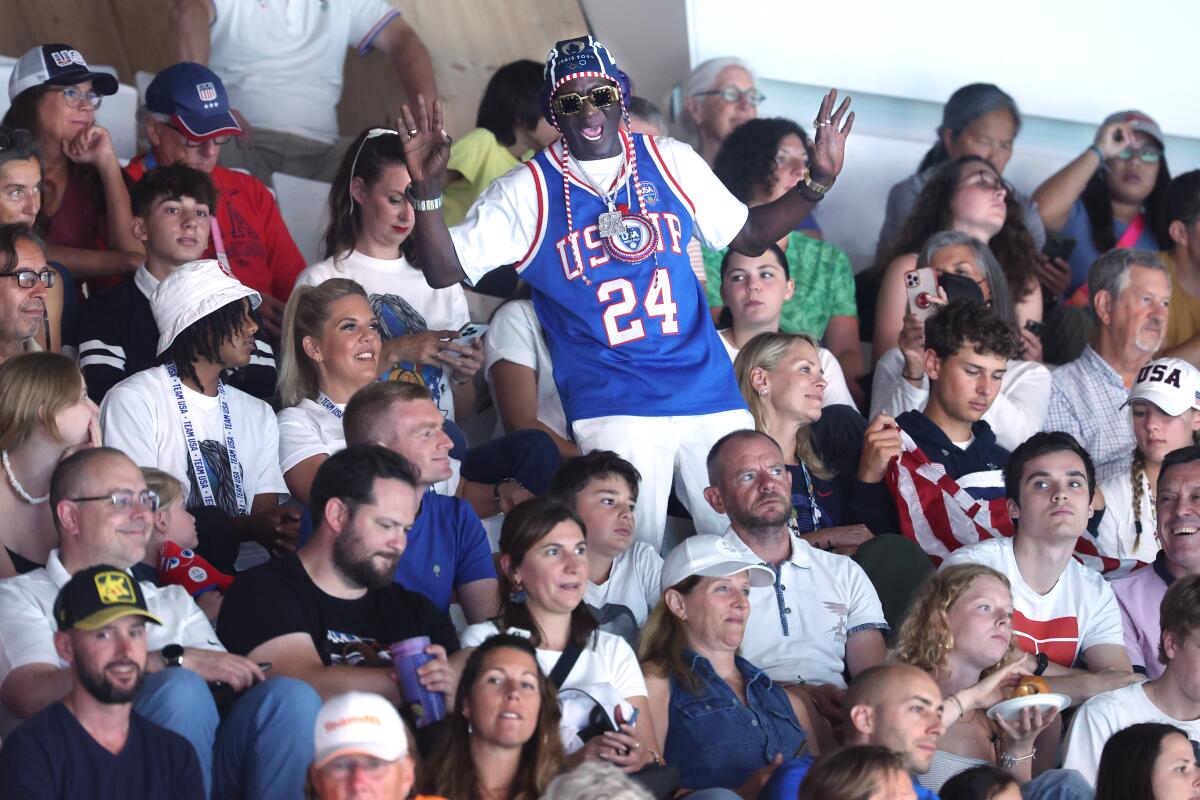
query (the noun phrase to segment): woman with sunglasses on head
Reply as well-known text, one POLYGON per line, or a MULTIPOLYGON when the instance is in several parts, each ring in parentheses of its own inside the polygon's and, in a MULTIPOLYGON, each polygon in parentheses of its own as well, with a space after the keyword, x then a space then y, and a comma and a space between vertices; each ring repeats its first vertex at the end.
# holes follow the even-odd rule
POLYGON ((707 163, 714 164, 720 147, 733 130, 745 122, 757 117, 757 105, 766 98, 757 90, 755 76, 741 59, 725 57, 711 59, 695 67, 686 79, 673 90, 670 104, 672 119, 680 127, 680 139, 689 142, 707 163))
POLYGON ((115 94, 119 85, 113 75, 90 70, 79 51, 67 44, 55 43, 33 47, 16 62, 9 88, 11 104, 2 121, 6 127, 29 129, 38 145, 42 170, 41 209, 49 258, 65 265, 76 279, 126 274, 136 270, 144 258, 142 244, 132 235, 130 201, 124 178, 108 130, 95 124, 95 112, 104 96, 115 94))
POLYGON ((1023 221, 1022 211, 1011 189, 994 166, 979 156, 967 155, 944 163, 934 171, 918 197, 901 235, 885 260, 876 265, 884 271, 876 303, 873 349, 876 359, 897 345, 908 307, 905 274, 916 267, 920 249, 933 234, 947 230, 963 232, 988 245, 1003 269, 1016 320, 1025 343, 1026 359, 1041 361, 1040 339, 1025 327, 1028 321, 1040 322, 1042 313, 1041 289, 1034 272, 1039 256, 1032 238, 1023 221))
POLYGON ((100 445, 98 409, 87 396, 83 378, 73 361, 65 356, 49 353, 25 353, 0 363, 0 465, 3 469, 3 478, 0 482, 0 517, 6 521, 0 528, 0 579, 30 571, 44 565, 49 551, 57 546, 58 536, 54 523, 54 513, 48 501, 51 476, 61 459, 81 448, 100 445))

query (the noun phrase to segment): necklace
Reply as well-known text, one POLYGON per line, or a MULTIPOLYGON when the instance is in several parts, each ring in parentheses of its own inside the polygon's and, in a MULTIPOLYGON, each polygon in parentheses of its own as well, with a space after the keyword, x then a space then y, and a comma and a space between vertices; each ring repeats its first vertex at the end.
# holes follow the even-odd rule
POLYGON ((12 470, 7 450, 0 450, 0 457, 7 480, 12 488, 25 503, 32 505, 40 505, 46 503, 49 499, 49 494, 39 497, 31 496, 24 488, 18 480, 12 470))

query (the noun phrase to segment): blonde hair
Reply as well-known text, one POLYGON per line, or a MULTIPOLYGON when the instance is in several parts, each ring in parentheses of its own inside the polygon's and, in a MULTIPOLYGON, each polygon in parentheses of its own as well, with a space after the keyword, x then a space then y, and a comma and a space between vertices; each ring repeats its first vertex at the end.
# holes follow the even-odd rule
POLYGON ((35 352, 18 355, 0 363, 0 449, 11 450, 27 441, 37 424, 41 423, 56 441, 63 441, 54 421, 59 412, 79 402, 84 386, 83 377, 73 360, 64 355, 48 352, 35 352))
POLYGON ((165 510, 182 497, 183 488, 181 482, 174 476, 156 468, 142 466, 141 471, 148 489, 156 493, 159 498, 159 510, 165 510))
MULTIPOLYGON (((820 342, 809 334, 796 333, 768 332, 756 335, 740 350, 734 365, 738 385, 754 419, 756 431, 769 434, 767 423, 769 411, 765 400, 752 386, 751 376, 754 369, 759 368, 769 372, 774 370, 798 342, 804 342, 812 346, 819 356, 820 342)), ((810 473, 826 480, 832 477, 833 473, 824 463, 812 445, 811 426, 805 425, 798 428, 793 452, 797 460, 806 465, 810 473)), ((786 451, 785 443, 779 443, 780 447, 786 451)))
MULTIPOLYGON (((1007 577, 992 568, 979 564, 958 564, 931 575, 919 589, 912 602, 898 635, 892 660, 922 669, 936 679, 944 676, 948 666, 949 654, 956 645, 948 623, 949 610, 979 577, 992 577, 999 581, 1011 592, 1011 585, 1007 577)), ((996 666, 982 673, 986 676, 997 667, 1011 663, 1019 657, 1015 635, 1010 641, 1008 649, 996 666)))
POLYGON ((319 390, 319 375, 313 362, 304 350, 303 343, 305 336, 320 338, 330 317, 332 304, 345 297, 356 295, 368 300, 367 293, 360 284, 348 278, 332 278, 316 286, 299 286, 294 289, 286 306, 282 326, 282 340, 279 364, 278 387, 282 407, 295 406, 305 399, 315 399, 319 390))
MULTIPOLYGON (((667 608, 664 592, 658 603, 650 613, 639 638, 638 656, 641 663, 650 666, 665 677, 673 678, 688 691, 694 693, 699 690, 701 683, 691 668, 691 664, 685 663, 683 651, 691 646, 688 631, 683 621, 667 608)), ((674 590, 685 596, 691 593, 700 582, 701 576, 691 575, 666 591, 674 590)))

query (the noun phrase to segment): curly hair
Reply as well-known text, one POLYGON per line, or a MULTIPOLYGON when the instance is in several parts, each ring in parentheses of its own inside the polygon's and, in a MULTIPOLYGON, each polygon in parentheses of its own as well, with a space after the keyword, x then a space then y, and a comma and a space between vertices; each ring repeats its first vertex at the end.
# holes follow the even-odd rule
POLYGON ((955 354, 970 342, 975 344, 975 351, 980 354, 989 353, 1007 359, 1016 358, 1021 349, 1021 340, 1015 326, 1002 320, 994 310, 969 299, 960 299, 948 303, 925 321, 925 333, 926 347, 933 350, 942 360, 955 354))
POLYGON ((713 171, 731 193, 744 203, 749 204, 756 194, 766 194, 774 189, 775 157, 781 142, 788 135, 799 136, 811 161, 812 147, 809 138, 803 129, 791 120, 777 117, 748 120, 732 131, 722 144, 713 163, 713 171))
MULTIPOLYGON (((948 615, 951 607, 966 593, 975 580, 981 577, 994 577, 1011 591, 1011 584, 1004 575, 989 567, 978 564, 958 564, 931 575, 919 589, 900 628, 893 657, 895 661, 911 665, 923 670, 935 678, 944 677, 948 666, 949 655, 956 645, 949 627, 948 615)), ((1002 659, 996 666, 1007 665, 1020 657, 1014 637, 1002 659)))
MULTIPOLYGON (((878 267, 882 270, 898 256, 919 252, 929 237, 940 231, 953 229, 954 220, 951 205, 964 171, 984 166, 995 171, 995 167, 987 160, 977 156, 965 156, 947 162, 934 172, 918 196, 897 243, 878 267)), ((1024 223, 1024 211, 1009 186, 1005 196, 1006 215, 1004 225, 987 243, 1003 268, 1013 301, 1018 302, 1028 296, 1033 289, 1035 278, 1034 270, 1039 258, 1037 248, 1024 223)))
POLYGON ((221 347, 243 331, 248 321, 254 318, 247 298, 240 298, 219 308, 193 323, 178 334, 166 352, 162 354, 162 363, 173 360, 181 379, 189 379, 205 390, 195 370, 194 363, 201 358, 219 364, 221 347))

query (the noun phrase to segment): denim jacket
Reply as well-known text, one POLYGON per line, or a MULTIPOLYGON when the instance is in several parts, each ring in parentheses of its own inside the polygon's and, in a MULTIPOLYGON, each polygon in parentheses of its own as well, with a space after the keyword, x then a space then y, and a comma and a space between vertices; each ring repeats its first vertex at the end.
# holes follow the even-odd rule
POLYGON ((766 673, 740 657, 735 657, 735 663, 744 680, 747 703, 743 704, 724 680, 719 677, 709 661, 691 650, 684 650, 684 660, 702 684, 697 693, 690 693, 674 679, 670 678, 669 724, 664 756, 667 762, 679 768, 683 787, 695 790, 713 787, 737 789, 754 771, 768 764, 780 753, 788 760, 804 751, 806 734, 799 724, 783 689, 773 684, 766 673))

